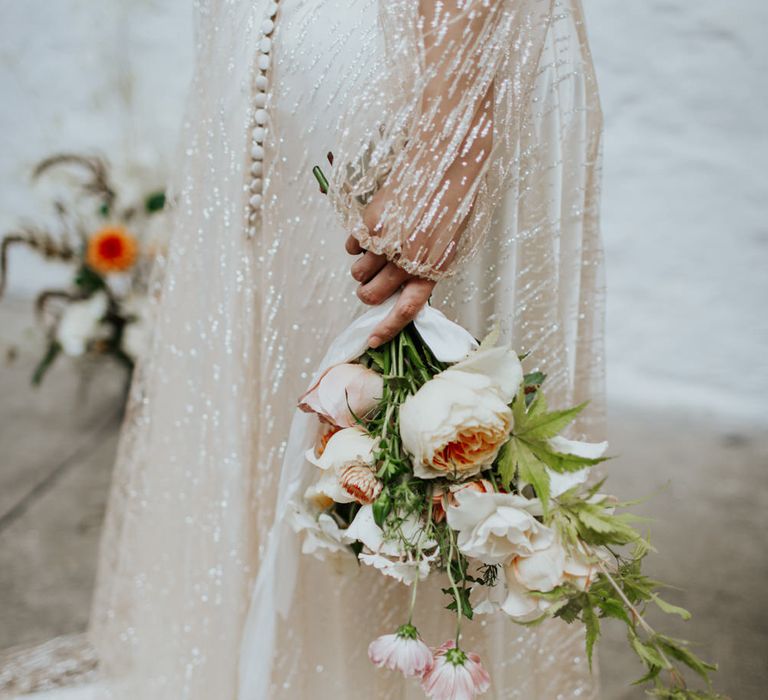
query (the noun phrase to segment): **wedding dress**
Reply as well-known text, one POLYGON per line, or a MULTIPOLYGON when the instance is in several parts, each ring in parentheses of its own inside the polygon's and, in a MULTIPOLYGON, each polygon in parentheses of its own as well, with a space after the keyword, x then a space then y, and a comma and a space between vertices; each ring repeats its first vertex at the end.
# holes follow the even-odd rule
MULTIPOLYGON (((153 346, 135 374, 101 547, 101 562, 89 634, 99 659, 98 697, 172 700, 422 698, 419 687, 371 666, 366 647, 375 635, 391 632, 406 619, 408 590, 366 567, 347 570, 300 555, 298 542, 284 533, 281 474, 292 467, 289 434, 306 428, 294 408, 331 340, 365 307, 357 300, 343 243, 348 232, 408 270, 439 280, 431 303, 479 337, 498 324, 503 339, 529 355, 525 365, 545 371, 550 402, 563 406, 590 399, 571 436, 597 441, 603 437, 603 277, 598 205, 601 116, 579 0, 463 0, 445 5, 429 0, 200 0, 197 4, 196 64, 176 186, 174 226, 167 257, 158 263, 153 346), (389 174, 397 182, 377 233, 365 226, 365 205, 389 174), (454 207, 442 206, 448 168, 460 158, 475 159, 454 207), (324 196, 311 172, 317 163, 327 172, 331 190, 324 196), (430 102, 422 92, 442 88, 430 102)), ((531 629, 489 616, 466 625, 464 647, 480 654, 494 681, 488 697, 549 700, 597 698, 597 682, 586 666, 581 629, 555 620, 531 629)), ((424 585, 417 626, 434 645, 451 636, 452 619, 436 581, 424 585)))

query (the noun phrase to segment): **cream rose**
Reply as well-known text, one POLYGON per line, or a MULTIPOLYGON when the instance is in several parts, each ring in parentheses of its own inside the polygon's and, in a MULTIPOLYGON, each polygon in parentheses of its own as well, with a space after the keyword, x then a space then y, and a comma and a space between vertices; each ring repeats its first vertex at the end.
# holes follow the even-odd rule
POLYGON ((300 399, 299 408, 308 412, 314 412, 329 422, 340 427, 351 427, 357 424, 356 418, 363 419, 376 407, 383 394, 383 380, 380 374, 360 364, 350 363, 341 363, 330 368, 320 378, 300 399))
POLYGON ((310 554, 321 560, 325 560, 328 555, 335 556, 346 554, 352 554, 343 540, 343 532, 333 518, 325 513, 314 515, 302 507, 294 506, 289 515, 289 520, 294 532, 303 534, 302 553, 310 554))
POLYGON ((467 489, 453 495, 457 504, 447 507, 447 520, 450 527, 458 532, 457 543, 459 550, 466 555, 488 564, 503 564, 518 555, 528 556, 537 551, 548 548, 554 540, 554 532, 536 519, 530 510, 539 503, 517 495, 497 493, 481 493, 467 489))
POLYGON ((350 525, 344 532, 342 538, 345 543, 360 542, 364 548, 358 557, 360 562, 373 567, 407 585, 411 585, 414 581, 426 578, 430 571, 432 563, 438 555, 437 542, 424 536, 425 530, 423 524, 413 516, 409 516, 401 523, 400 533, 404 540, 414 544, 418 542, 421 552, 417 559, 412 552, 405 551, 402 540, 394 538, 387 538, 384 532, 375 522, 372 506, 366 504, 358 512, 350 525))
MULTIPOLYGON (((519 622, 529 622, 545 614, 555 601, 536 596, 536 592, 547 593, 568 582, 581 590, 588 590, 598 570, 597 564, 585 554, 578 552, 572 552, 563 545, 559 539, 554 539, 548 547, 534 552, 527 556, 516 556, 505 563, 503 576, 491 590, 484 589, 485 598, 477 602, 475 609, 478 613, 490 613, 500 610, 519 622)), ((604 560, 608 552, 601 551, 594 556, 604 560)))
POLYGON ((341 503, 355 502, 366 504, 373 502, 382 490, 382 484, 375 474, 375 452, 377 441, 360 428, 345 428, 334 433, 328 441, 321 455, 316 456, 314 449, 307 451, 306 459, 325 472, 318 482, 309 488, 304 497, 319 507, 324 503, 330 506, 329 500, 341 503))
POLYGON ((509 406, 522 380, 522 370, 517 355, 508 348, 495 347, 474 351, 469 357, 437 375, 421 387, 417 393, 407 398, 400 408, 400 428, 403 445, 412 458, 415 475, 421 478, 445 477, 455 479, 464 479, 475 475, 492 463, 502 445, 508 439, 513 420, 509 406))

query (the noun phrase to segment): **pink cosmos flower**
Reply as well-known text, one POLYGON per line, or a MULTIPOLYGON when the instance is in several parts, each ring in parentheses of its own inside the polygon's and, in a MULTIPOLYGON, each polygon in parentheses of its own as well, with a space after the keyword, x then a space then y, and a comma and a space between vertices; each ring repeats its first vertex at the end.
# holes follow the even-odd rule
POLYGON ((368 649, 369 658, 374 665, 400 671, 405 677, 423 677, 431 668, 433 664, 433 653, 424 642, 420 640, 416 628, 410 624, 404 624, 393 634, 384 635, 371 642, 368 649))
POLYGON ((479 656, 473 653, 463 651, 457 647, 454 641, 450 640, 434 650, 434 665, 424 676, 421 682, 422 688, 428 697, 437 700, 472 700, 477 696, 486 692, 490 687, 490 677, 481 664, 479 656))

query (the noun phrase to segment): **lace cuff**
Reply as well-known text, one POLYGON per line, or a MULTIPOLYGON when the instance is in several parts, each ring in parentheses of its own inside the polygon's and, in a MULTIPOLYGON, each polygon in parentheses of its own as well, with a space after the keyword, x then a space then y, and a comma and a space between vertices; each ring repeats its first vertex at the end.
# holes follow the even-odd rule
POLYGON ((347 119, 352 120, 365 107, 382 105, 380 122, 366 130, 362 139, 347 136, 361 131, 341 123, 339 133, 343 135, 330 179, 329 195, 347 230, 367 249, 383 255, 413 274, 437 280, 456 271, 476 251, 490 225, 496 204, 511 185, 512 163, 520 157, 518 145, 525 112, 552 12, 552 0, 399 0, 381 1, 379 13, 385 40, 386 65, 380 81, 370 85, 354 102, 347 119))

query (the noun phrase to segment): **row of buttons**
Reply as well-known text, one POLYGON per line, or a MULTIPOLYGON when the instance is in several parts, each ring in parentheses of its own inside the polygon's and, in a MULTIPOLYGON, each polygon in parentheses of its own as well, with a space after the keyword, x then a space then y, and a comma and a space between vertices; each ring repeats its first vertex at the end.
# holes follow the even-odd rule
POLYGON ((261 25, 261 37, 258 43, 258 52, 256 60, 254 83, 254 122, 251 134, 251 150, 249 214, 250 234, 254 232, 253 228, 258 218, 263 199, 263 175, 264 145, 267 129, 267 116, 266 105, 267 101, 268 75, 271 64, 272 36, 275 26, 278 4, 275 0, 269 0, 266 17, 261 25))

